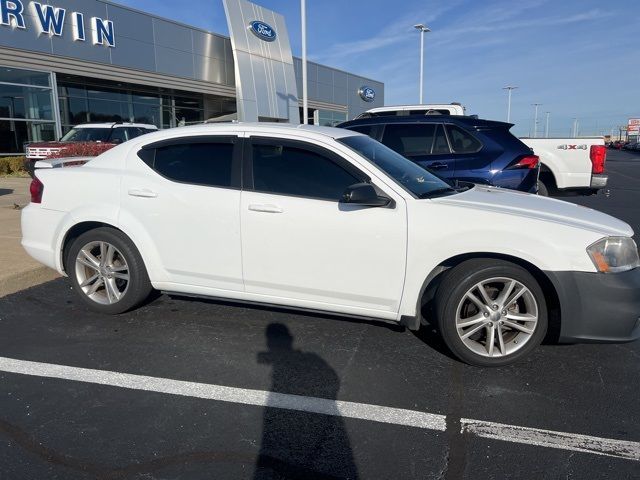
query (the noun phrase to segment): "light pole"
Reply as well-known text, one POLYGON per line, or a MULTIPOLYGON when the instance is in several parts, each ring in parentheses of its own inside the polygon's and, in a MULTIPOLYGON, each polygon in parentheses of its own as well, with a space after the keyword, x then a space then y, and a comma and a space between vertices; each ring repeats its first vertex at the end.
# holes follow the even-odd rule
POLYGON ((533 138, 537 138, 538 126, 538 108, 543 104, 539 103, 535 103, 531 105, 535 107, 534 125, 534 129, 533 138))
POLYGON ((306 18, 306 0, 301 0, 301 15, 302 37, 302 72, 303 94, 303 124, 308 124, 308 92, 307 51, 306 18))
POLYGON ((420 70, 419 103, 423 105, 423 95, 424 73, 424 34, 431 31, 428 27, 423 24, 417 24, 413 27, 420 32, 421 39, 420 58, 420 70))
POLYGON ((508 90, 508 102, 507 119, 507 123, 510 123, 511 109, 511 104, 512 92, 513 90, 518 88, 517 86, 513 86, 509 85, 510 86, 503 87, 503 90, 508 90))
POLYGON ((573 132, 572 137, 575 138, 577 137, 578 121, 578 120, 575 116, 573 119, 573 132))
POLYGON ((548 138, 549 136, 549 122, 550 112, 548 111, 546 112, 545 113, 546 117, 545 128, 545 138, 548 138))

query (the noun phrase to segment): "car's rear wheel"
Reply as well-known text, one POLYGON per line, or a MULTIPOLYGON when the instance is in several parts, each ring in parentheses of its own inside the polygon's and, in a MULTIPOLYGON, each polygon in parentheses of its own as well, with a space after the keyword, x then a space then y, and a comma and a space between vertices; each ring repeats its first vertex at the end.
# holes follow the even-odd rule
POLYGON ((549 191, 546 185, 540 180, 539 179, 537 183, 538 195, 548 197, 549 195, 549 191))
POLYGON ((143 261, 138 251, 129 238, 120 231, 110 228, 99 228, 80 235, 73 243, 68 251, 66 269, 75 290, 83 302, 93 310, 101 313, 114 314, 122 313, 138 306, 148 297, 152 289, 143 261))
POLYGON ((479 366, 499 366, 513 363, 526 356, 541 343, 547 331, 547 310, 543 292, 535 278, 525 269, 512 263, 500 260, 479 259, 466 261, 449 271, 438 289, 436 296, 436 309, 439 330, 445 343, 456 356, 467 363, 479 366))

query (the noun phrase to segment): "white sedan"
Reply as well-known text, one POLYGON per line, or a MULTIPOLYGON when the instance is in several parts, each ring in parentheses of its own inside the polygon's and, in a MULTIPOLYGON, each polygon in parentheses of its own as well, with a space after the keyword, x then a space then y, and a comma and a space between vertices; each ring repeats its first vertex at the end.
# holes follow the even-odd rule
POLYGON ((149 134, 122 144, 79 167, 40 169, 31 187, 32 203, 22 212, 23 246, 34 258, 68 276, 80 299, 95 311, 118 315, 143 303, 153 289, 190 296, 224 298, 396 322, 415 330, 427 322, 435 326, 452 352, 465 362, 485 366, 504 365, 525 357, 547 336, 562 342, 588 341, 623 342, 640 338, 640 264, 632 230, 626 223, 596 211, 548 198, 479 186, 454 188, 371 138, 348 130, 275 124, 239 124, 181 128, 149 134))

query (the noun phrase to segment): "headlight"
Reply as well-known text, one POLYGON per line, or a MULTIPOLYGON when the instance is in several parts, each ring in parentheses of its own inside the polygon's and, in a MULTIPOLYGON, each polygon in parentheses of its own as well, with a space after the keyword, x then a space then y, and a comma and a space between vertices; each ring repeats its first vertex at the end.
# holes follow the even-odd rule
POLYGON ((640 266, 640 260, 637 247, 633 239, 626 237, 608 237, 600 240, 588 247, 587 251, 597 270, 604 273, 613 273, 627 271, 640 266))

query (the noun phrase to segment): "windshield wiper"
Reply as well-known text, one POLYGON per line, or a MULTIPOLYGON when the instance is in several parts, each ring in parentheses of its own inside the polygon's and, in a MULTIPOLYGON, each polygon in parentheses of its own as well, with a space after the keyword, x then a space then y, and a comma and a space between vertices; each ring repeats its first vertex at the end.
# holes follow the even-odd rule
POLYGON ((440 196, 447 194, 451 192, 455 192, 459 191, 451 187, 442 187, 444 188, 439 188, 431 191, 420 194, 418 198, 422 199, 435 197, 440 196))

